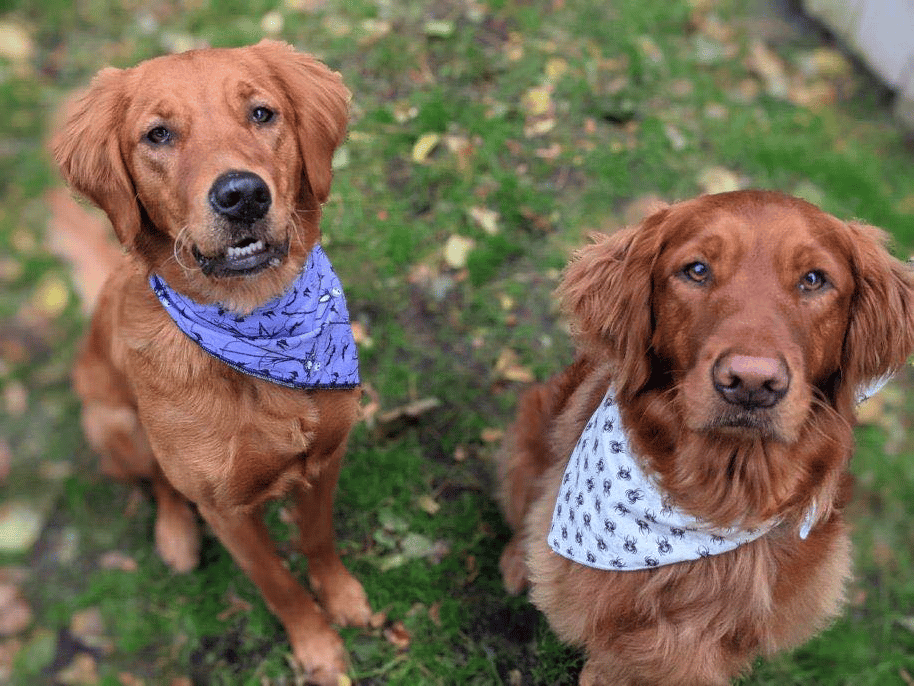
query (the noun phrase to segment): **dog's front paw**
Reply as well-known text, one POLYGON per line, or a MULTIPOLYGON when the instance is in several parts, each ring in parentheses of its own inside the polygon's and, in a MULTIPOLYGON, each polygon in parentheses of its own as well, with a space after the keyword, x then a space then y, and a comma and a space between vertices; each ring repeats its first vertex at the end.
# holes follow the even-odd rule
POLYGON ((329 627, 324 630, 311 632, 298 639, 294 639, 290 636, 294 656, 304 673, 305 682, 319 686, 338 686, 347 673, 347 658, 342 639, 329 627))
POLYGON ((361 584, 341 564, 332 572, 326 572, 320 575, 312 575, 311 580, 312 587, 318 597, 319 601, 333 624, 344 626, 366 626, 371 618, 372 611, 365 592, 361 584))

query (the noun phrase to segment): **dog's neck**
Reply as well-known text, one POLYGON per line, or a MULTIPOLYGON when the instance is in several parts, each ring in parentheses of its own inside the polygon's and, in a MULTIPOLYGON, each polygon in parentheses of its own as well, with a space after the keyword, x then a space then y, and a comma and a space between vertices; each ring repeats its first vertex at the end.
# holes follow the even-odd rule
MULTIPOLYGON (((754 526, 744 526, 738 523, 728 527, 716 527, 677 506, 633 454, 612 389, 608 389, 603 399, 585 427, 570 457, 557 498, 547 543, 555 552, 578 563, 604 570, 638 570, 697 559, 731 551, 764 535, 781 522, 777 516, 754 526)), ((805 539, 813 523, 816 509, 815 503, 809 509, 796 534, 805 539)))
POLYGON ((150 277, 150 284, 166 311, 182 331, 207 353, 239 372, 288 387, 308 389, 327 388, 353 388, 359 385, 358 356, 342 286, 320 245, 315 245, 297 279, 283 295, 245 315, 234 313, 217 304, 201 304, 171 289, 161 277, 155 274, 150 277))

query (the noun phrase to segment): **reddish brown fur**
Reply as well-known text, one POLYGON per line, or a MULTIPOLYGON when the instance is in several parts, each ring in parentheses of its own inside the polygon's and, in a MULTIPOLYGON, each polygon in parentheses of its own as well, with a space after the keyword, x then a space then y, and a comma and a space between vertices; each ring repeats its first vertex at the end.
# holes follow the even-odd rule
POLYGON ((566 271, 561 291, 580 343, 580 360, 553 379, 528 391, 499 462, 503 508, 515 534, 501 560, 506 587, 514 593, 530 582, 532 597, 562 639, 585 648, 589 657, 579 681, 583 684, 724 684, 749 668, 753 658, 800 645, 839 613, 850 568, 849 541, 842 511, 849 496, 847 466, 852 453, 855 390, 902 365, 912 350, 912 271, 886 253, 883 233, 872 227, 837 220, 805 202, 771 192, 749 191, 696 198, 656 212, 639 226, 601 237, 579 252, 566 271), (582 566, 553 553, 545 543, 561 477, 583 427, 612 383, 633 449, 680 507, 719 526, 757 524, 778 516, 781 523, 764 536, 727 554, 645 571, 608 572, 582 566), (784 397, 749 425, 738 422, 711 382, 715 361, 730 353, 782 360, 792 383, 784 397), (684 277, 684 267, 700 259, 712 269, 709 281, 700 286, 684 277), (826 274, 828 286, 802 291, 799 282, 814 269, 826 274), (798 535, 801 519, 813 507, 816 523, 806 540, 798 535))
POLYGON ((102 454, 102 469, 116 477, 151 480, 157 502, 156 547, 167 564, 177 571, 191 570, 198 562, 199 537, 192 502, 259 589, 286 629, 295 655, 316 683, 335 684, 346 669, 343 643, 329 623, 365 625, 371 612, 362 586, 347 572, 336 553, 331 519, 332 499, 348 434, 358 415, 359 389, 300 392, 240 374, 207 355, 175 326, 148 285, 149 273, 158 272, 173 288, 201 302, 219 302, 236 311, 247 312, 285 291, 319 237, 320 210, 330 191, 332 153, 346 134, 348 93, 338 76, 313 58, 267 40, 251 48, 197 51, 150 60, 132 69, 101 71, 55 141, 55 156, 70 185, 106 211, 127 256, 105 285, 74 373, 76 390, 83 402, 83 424, 90 443, 102 454), (222 251, 231 239, 206 200, 215 179, 228 170, 255 171, 268 185, 273 203, 259 228, 270 241, 290 243, 283 263, 250 276, 206 277, 193 260, 192 245, 206 255, 222 251), (279 559, 259 514, 265 500, 291 494, 318 606, 279 559), (174 145, 155 147, 144 142, 144 134, 160 124, 175 132, 174 145), (270 126, 254 127, 249 118, 252 107, 268 106, 277 114, 270 126))

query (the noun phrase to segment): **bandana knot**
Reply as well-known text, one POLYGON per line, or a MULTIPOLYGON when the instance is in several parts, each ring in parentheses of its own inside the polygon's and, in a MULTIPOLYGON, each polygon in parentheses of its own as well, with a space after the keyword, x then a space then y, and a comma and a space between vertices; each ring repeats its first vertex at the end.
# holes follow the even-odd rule
POLYGON ((276 299, 257 308, 247 315, 239 315, 217 304, 200 304, 170 288, 160 276, 152 274, 150 284, 166 311, 181 330, 207 353, 240 372, 278 384, 295 388, 353 388, 359 385, 358 352, 353 336, 342 286, 322 248, 317 244, 307 258, 305 266, 288 290, 276 299))

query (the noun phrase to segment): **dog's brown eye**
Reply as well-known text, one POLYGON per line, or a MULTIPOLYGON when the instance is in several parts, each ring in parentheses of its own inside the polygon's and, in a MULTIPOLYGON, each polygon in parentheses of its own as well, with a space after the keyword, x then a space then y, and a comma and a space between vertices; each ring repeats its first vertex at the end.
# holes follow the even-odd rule
POLYGON ((275 114, 271 109, 261 106, 257 106, 251 112, 251 120, 256 123, 263 124, 270 122, 274 118, 275 114))
POLYGON ((704 263, 698 261, 689 264, 683 269, 683 273, 687 278, 696 283, 704 283, 710 278, 710 268, 704 263))
POLYGON ((168 129, 162 126, 157 126, 148 131, 145 136, 146 140, 155 145, 162 145, 167 143, 171 140, 172 134, 168 129))
POLYGON ((822 289, 827 283, 827 279, 823 273, 817 270, 812 270, 804 275, 799 283, 800 289, 805 292, 813 292, 822 289))

